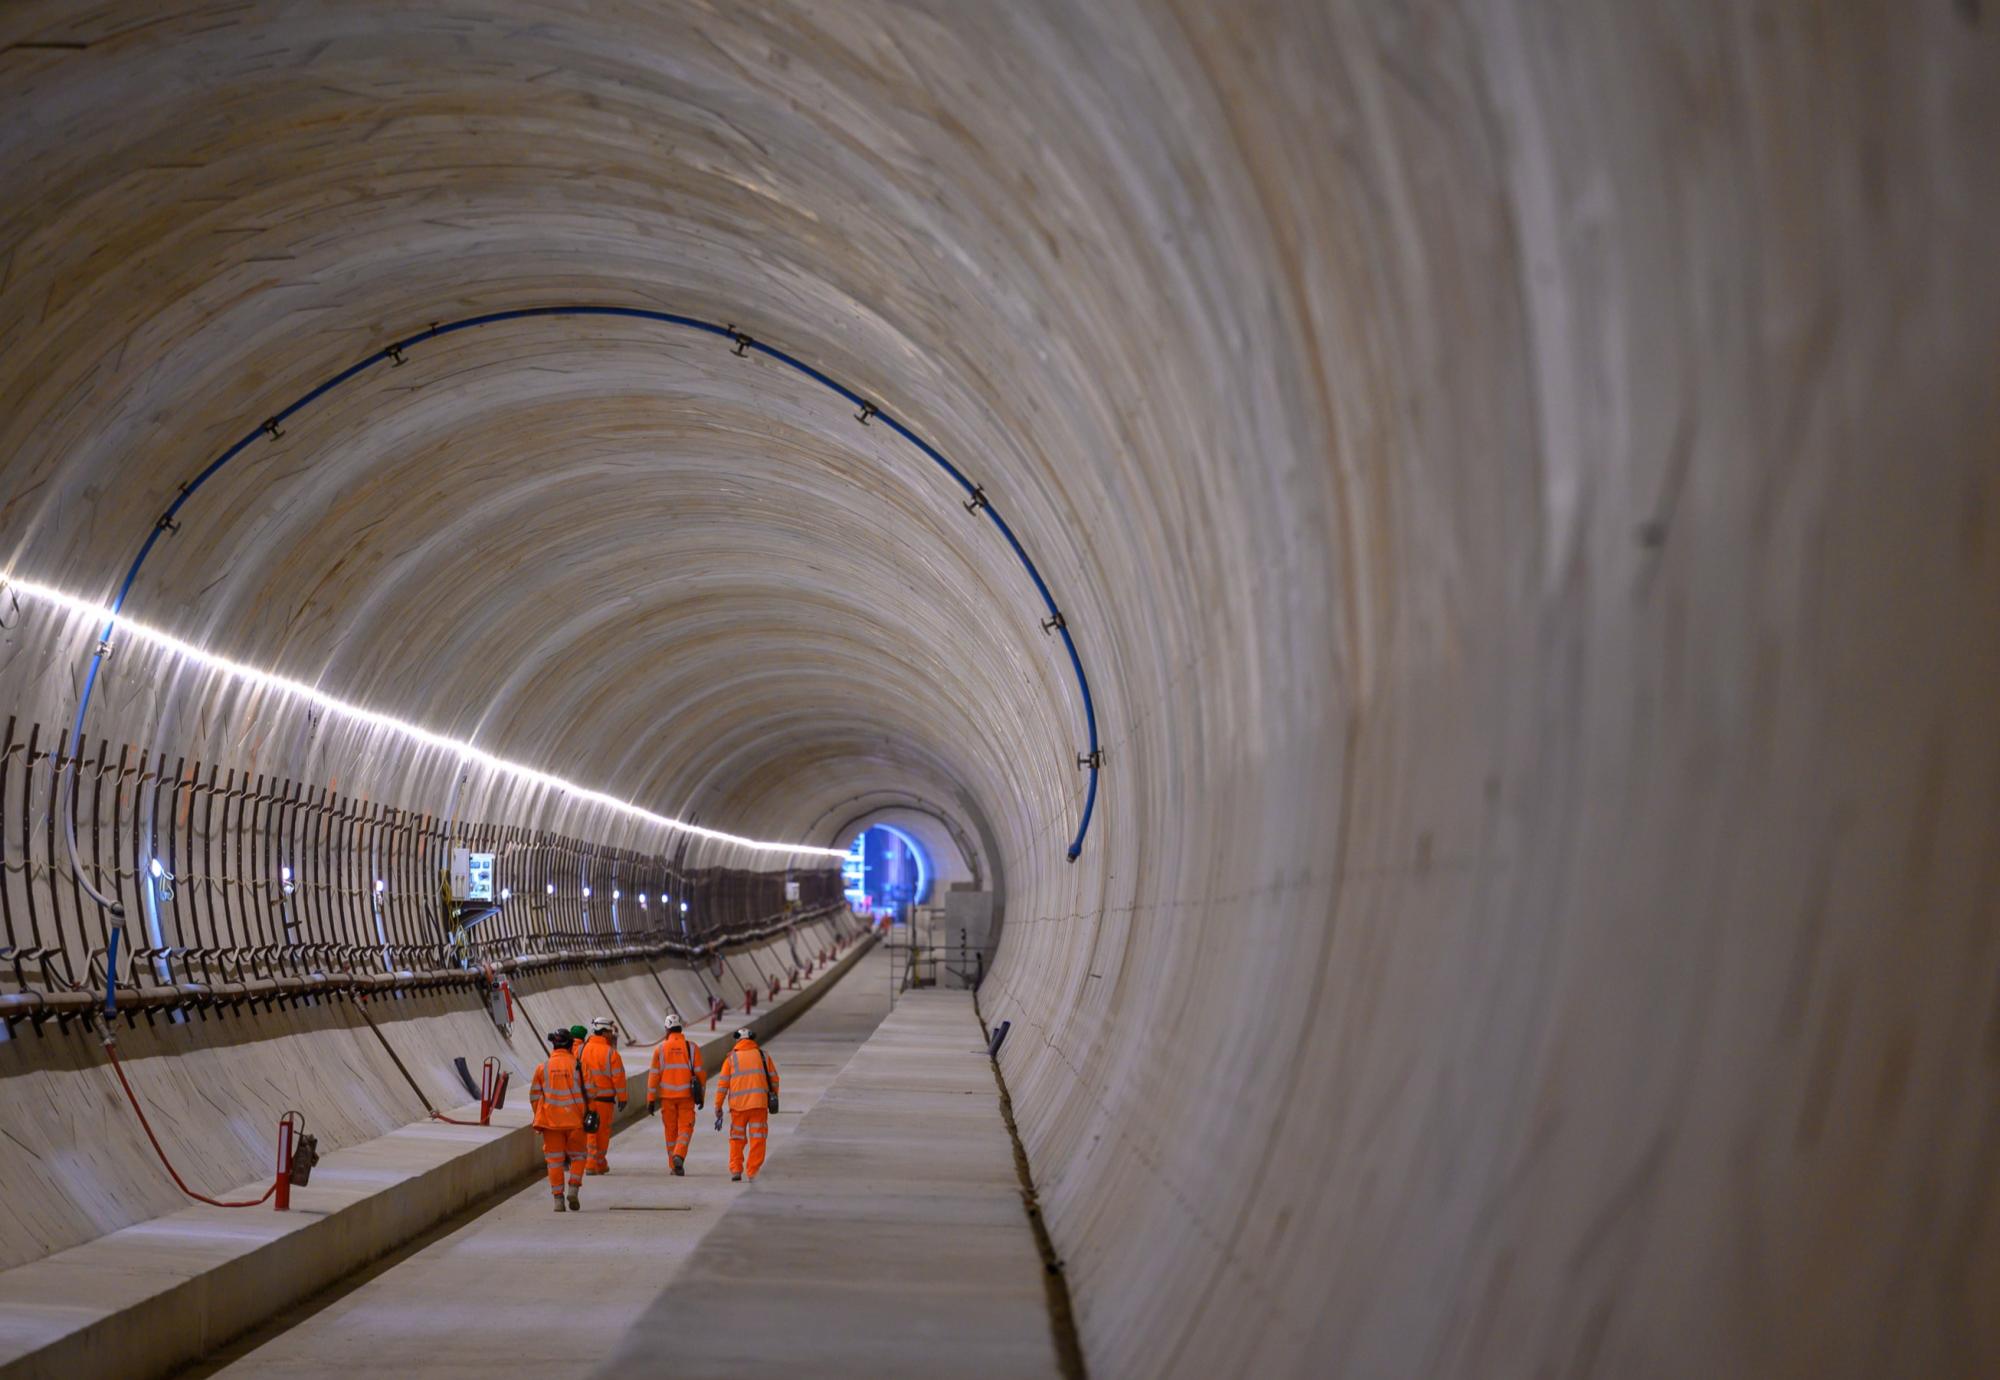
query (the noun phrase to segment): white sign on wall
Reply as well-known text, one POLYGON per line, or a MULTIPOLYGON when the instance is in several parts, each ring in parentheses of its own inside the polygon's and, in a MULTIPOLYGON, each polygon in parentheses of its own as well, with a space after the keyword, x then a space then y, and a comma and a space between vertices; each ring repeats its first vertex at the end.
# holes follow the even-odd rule
POLYGON ((495 855, 490 853, 476 853, 457 848, 453 853, 450 883, 453 895, 460 900, 494 900, 495 855))

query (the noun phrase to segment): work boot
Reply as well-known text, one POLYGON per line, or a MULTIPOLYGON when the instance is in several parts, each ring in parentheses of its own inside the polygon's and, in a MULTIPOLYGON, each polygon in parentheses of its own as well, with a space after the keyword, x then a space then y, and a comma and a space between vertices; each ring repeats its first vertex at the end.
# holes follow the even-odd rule
POLYGON ((564 1200, 561 1195, 556 1195, 553 1200, 554 1206, 554 1211, 559 1214, 563 1213, 566 1209, 564 1200))
POLYGON ((580 1203, 578 1194, 573 1190, 567 1197, 567 1207, 569 1211, 574 1212, 580 1211, 580 1203))
POLYGON ((740 1173, 733 1173, 731 1176, 732 1181, 741 1181, 744 1176, 740 1173))
POLYGON ((684 1176, 684 1157, 675 1154, 672 1158, 672 1174, 675 1176, 684 1176))

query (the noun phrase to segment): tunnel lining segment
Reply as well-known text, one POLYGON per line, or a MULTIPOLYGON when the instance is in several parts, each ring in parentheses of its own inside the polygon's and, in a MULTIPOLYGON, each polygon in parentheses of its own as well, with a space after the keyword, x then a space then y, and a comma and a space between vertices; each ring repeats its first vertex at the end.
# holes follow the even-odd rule
MULTIPOLYGON (((1093 817, 1103 756, 1089 681, 1067 619, 1031 556, 984 490, 935 447, 890 412, 792 354, 728 325, 656 309, 599 304, 569 304, 505 309, 432 324, 427 329, 407 335, 358 360, 277 410, 223 451, 191 480, 184 482, 142 542, 120 584, 87 666, 71 733, 71 740, 81 742, 90 702, 126 602, 143 567, 162 536, 178 531, 180 515, 201 487, 261 438, 282 439, 285 423, 322 398, 378 365, 402 366, 408 350, 420 344, 489 325, 543 318, 618 318, 672 325, 732 341, 737 358, 753 350, 791 368, 857 407, 856 421, 867 427, 875 417, 941 468, 968 496, 962 506, 975 516, 983 512, 1003 537, 1030 578, 1048 614, 1040 626, 1061 638, 1078 686, 1085 722, 1087 750, 1077 755, 1078 768, 1088 773, 1087 791, 1076 831, 1065 853, 1071 863, 1079 857, 1093 817)), ((72 874, 96 902, 122 921, 125 911, 116 899, 102 895, 76 864, 76 841, 65 824, 72 874)))

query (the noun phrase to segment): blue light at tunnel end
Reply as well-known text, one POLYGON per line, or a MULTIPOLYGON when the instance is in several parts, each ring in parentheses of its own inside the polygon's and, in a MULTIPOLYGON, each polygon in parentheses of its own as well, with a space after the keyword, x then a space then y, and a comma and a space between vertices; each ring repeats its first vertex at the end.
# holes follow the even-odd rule
POLYGON ((859 908, 875 909, 877 899, 868 888, 867 839, 877 829, 897 839, 909 852, 917 868, 917 882, 910 904, 919 905, 929 901, 931 877, 934 871, 927 853, 920 843, 906 831, 887 823, 877 823, 857 833, 842 864, 844 894, 849 903, 859 908))

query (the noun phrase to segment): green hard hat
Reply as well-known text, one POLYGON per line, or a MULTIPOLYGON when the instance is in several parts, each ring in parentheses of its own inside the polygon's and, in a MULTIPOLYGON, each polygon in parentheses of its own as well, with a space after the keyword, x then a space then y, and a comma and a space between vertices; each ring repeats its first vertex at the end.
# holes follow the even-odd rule
POLYGON ((570 1031, 571 1035, 577 1040, 582 1040, 586 1038, 588 1034, 586 1027, 580 1024, 571 1026, 570 1031))

